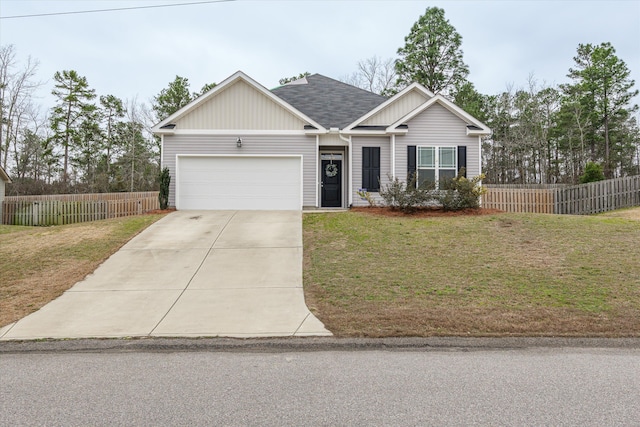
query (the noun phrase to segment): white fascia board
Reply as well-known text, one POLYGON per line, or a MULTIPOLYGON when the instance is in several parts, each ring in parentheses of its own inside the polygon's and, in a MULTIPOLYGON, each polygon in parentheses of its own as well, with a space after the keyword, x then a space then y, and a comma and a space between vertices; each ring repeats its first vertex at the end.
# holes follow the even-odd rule
POLYGON ((384 102, 363 116, 359 118, 351 124, 345 128, 345 131, 349 131, 360 124, 387 107, 389 105, 396 102, 399 99, 403 97, 408 93, 414 90, 421 92, 429 98, 433 98, 434 94, 430 91, 420 84, 416 82, 417 83, 413 83, 384 102))
POLYGON ((395 128, 400 125, 409 121, 436 103, 437 103, 444 107, 458 117, 469 124, 482 128, 481 130, 475 131, 469 131, 467 128, 467 132, 475 132, 475 134, 490 134, 491 132, 489 128, 481 122, 441 95, 437 93, 436 95, 388 127, 386 132, 399 132, 395 128))
POLYGON ((492 133, 490 129, 489 128, 485 126, 484 129, 476 130, 472 130, 467 128, 467 135, 472 136, 474 136, 479 135, 477 136, 489 135, 492 133))
POLYGON ((177 120, 196 108, 201 104, 205 102, 210 98, 215 96, 229 86, 239 80, 243 80, 248 84, 253 87, 300 119, 319 129, 325 130, 323 127, 301 112, 277 96, 253 79, 241 71, 237 71, 212 89, 204 95, 197 98, 152 128, 152 132, 163 132, 160 128, 177 120))
POLYGON ((270 135, 309 135, 309 133, 303 130, 256 130, 234 129, 186 129, 182 130, 174 130, 170 135, 196 135, 213 136, 217 135, 228 136, 242 136, 249 135, 253 136, 270 135))
POLYGON ((342 135, 352 136, 381 136, 388 135, 388 133, 384 130, 356 130, 346 131, 346 130, 341 132, 342 135))
POLYGON ((324 135, 329 133, 328 131, 324 130, 312 129, 308 129, 310 130, 303 130, 302 133, 306 135, 312 135, 310 136, 319 135, 324 135))
POLYGON ((0 179, 6 182, 7 183, 12 183, 11 179, 10 178, 4 169, 0 166, 0 179))

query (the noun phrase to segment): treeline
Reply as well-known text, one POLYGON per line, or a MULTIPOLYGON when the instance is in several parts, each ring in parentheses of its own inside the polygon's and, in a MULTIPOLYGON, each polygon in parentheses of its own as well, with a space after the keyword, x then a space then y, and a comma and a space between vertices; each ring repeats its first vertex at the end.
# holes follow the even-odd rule
MULTIPOLYGON (((414 24, 395 58, 383 59, 375 57, 357 62, 357 71, 341 80, 368 90, 390 96, 412 82, 418 82, 433 92, 446 96, 492 129, 494 134, 484 140, 482 148, 483 171, 486 176, 485 183, 577 183, 587 170, 608 178, 640 174, 640 133, 637 114, 639 107, 632 102, 638 93, 627 66, 610 43, 578 45, 573 67, 566 72, 571 82, 553 87, 539 85, 532 76, 526 88, 513 88, 496 95, 480 94, 468 79, 469 68, 463 61, 462 38, 445 16, 443 8, 431 7, 414 24)), ((35 80, 38 63, 30 58, 20 66, 13 46, 2 46, 0 52, 0 165, 9 172, 14 182, 9 188, 9 194, 29 194, 87 192, 136 191, 157 189, 160 160, 159 140, 150 133, 151 127, 213 87, 214 83, 204 85, 199 92, 190 92, 188 79, 178 76, 147 105, 134 99, 124 101, 112 95, 97 95, 85 78, 73 70, 56 72, 52 92, 57 102, 50 111, 43 111, 34 103, 34 93, 43 84, 35 80)), ((281 79, 281 85, 308 74, 281 79)))
POLYGON ((579 45, 574 67, 567 73, 573 82, 555 87, 539 87, 532 78, 527 88, 507 91, 497 96, 473 95, 470 102, 460 98, 460 105, 474 113, 492 128, 494 134, 483 143, 483 168, 487 183, 578 183, 588 166, 601 168, 605 179, 640 174, 640 131, 637 119, 638 106, 631 103, 633 97, 638 95, 626 64, 615 55, 615 49, 608 42, 597 45, 579 45))
POLYGON ((178 76, 148 104, 135 99, 123 100, 113 95, 98 95, 90 86, 86 78, 74 70, 66 70, 54 73, 52 92, 56 103, 49 111, 43 111, 35 102, 35 91, 44 85, 36 79, 38 63, 30 58, 20 65, 13 45, 0 46, 0 164, 10 175, 13 182, 7 189, 7 195, 140 191, 157 190, 159 185, 160 157, 159 139, 150 132, 151 127, 216 85, 207 83, 199 92, 190 93, 188 80, 178 76))
POLYGON ((38 63, 29 58, 25 65, 19 66, 13 46, 0 46, 0 121, 2 125, 0 136, 0 165, 10 173, 13 183, 8 188, 8 195, 96 192, 143 191, 157 188, 158 162, 158 143, 147 130, 154 120, 148 108, 136 100, 124 101, 112 95, 97 96, 84 77, 72 70, 55 72, 52 93, 55 98, 55 105, 50 111, 43 111, 34 101, 34 92, 43 84, 35 80, 38 63))

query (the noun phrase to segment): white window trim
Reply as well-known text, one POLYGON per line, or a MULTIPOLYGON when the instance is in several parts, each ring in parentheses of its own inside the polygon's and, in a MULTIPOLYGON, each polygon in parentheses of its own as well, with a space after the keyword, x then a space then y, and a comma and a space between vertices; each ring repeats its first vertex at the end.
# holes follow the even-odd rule
MULTIPOLYGON (((458 153, 457 146, 450 146, 428 145, 418 145, 416 151, 416 172, 419 176, 420 169, 429 170, 434 170, 434 176, 437 189, 440 181, 439 174, 440 169, 444 169, 449 170, 453 168, 448 167, 440 168, 440 149, 445 148, 453 149, 454 153, 454 172, 457 177, 458 169, 458 153), (435 163, 434 167, 420 167, 420 148, 434 148, 435 156, 435 163)), ((416 185, 418 185, 419 178, 416 182, 416 185)))

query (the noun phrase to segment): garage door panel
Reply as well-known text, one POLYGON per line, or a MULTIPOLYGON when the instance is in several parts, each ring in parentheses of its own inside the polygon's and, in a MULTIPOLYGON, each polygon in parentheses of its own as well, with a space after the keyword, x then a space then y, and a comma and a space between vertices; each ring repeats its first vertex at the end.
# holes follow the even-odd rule
POLYGON ((297 210, 301 209, 302 186, 301 175, 301 157, 206 157, 178 157, 176 201, 178 209, 234 209, 297 210))

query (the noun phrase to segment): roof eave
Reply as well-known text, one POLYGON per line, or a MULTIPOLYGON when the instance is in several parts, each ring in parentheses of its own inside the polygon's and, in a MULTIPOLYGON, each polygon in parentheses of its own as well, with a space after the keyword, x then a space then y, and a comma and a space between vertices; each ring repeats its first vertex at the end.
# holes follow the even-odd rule
POLYGON ((487 128, 488 129, 476 130, 471 130, 467 129, 467 135, 469 136, 473 136, 477 135, 478 136, 489 135, 491 134, 491 130, 487 128))
POLYGON ((7 183, 12 183, 12 181, 8 175, 2 167, 0 167, 0 179, 1 179, 7 183))
POLYGON ((381 136, 387 135, 387 131, 385 130, 345 130, 340 133, 344 135, 359 136, 366 136, 370 135, 381 136))

